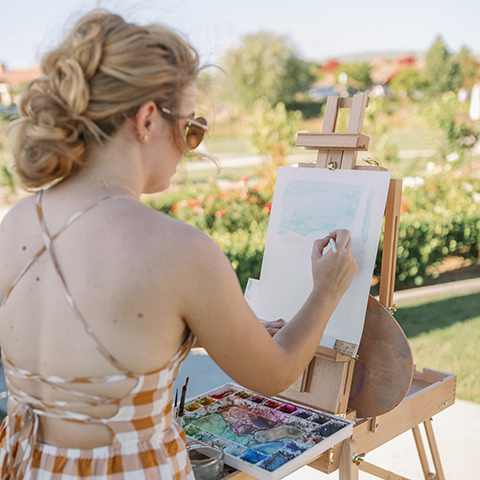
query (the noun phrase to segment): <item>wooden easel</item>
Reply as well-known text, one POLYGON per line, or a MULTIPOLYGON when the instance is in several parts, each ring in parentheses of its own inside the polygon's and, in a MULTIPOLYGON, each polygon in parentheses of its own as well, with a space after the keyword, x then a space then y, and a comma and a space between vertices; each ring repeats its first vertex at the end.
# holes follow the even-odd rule
MULTIPOLYGON (((354 359, 339 358, 335 355, 334 362, 341 360, 347 365, 342 376, 337 373, 337 380, 340 387, 338 401, 333 411, 331 404, 319 404, 315 401, 313 405, 356 420, 353 437, 331 451, 328 456, 324 455, 310 465, 328 474, 339 468, 340 480, 358 480, 358 469, 385 479, 407 479, 364 461, 365 454, 408 430, 412 429, 425 480, 434 479, 445 480, 431 422, 431 416, 454 403, 456 376, 426 369, 422 372, 413 372, 412 382, 405 391, 404 400, 387 411, 365 414, 360 412, 364 418, 360 418, 348 398, 356 370, 351 374, 351 363, 355 363, 354 359), (419 423, 424 423, 436 473, 430 472, 419 428, 419 423)), ((328 97, 323 125, 321 134, 298 134, 296 145, 318 150, 315 168, 381 169, 377 166, 356 166, 356 158, 358 150, 367 150, 369 139, 361 133, 365 110, 368 104, 368 97, 362 93, 350 98, 328 97), (335 133, 339 108, 351 108, 347 133, 335 133)), ((379 301, 390 312, 394 311, 393 301, 402 185, 402 180, 391 179, 386 207, 379 301)), ((293 385, 293 390, 304 390, 310 383, 321 389, 326 355, 324 350, 317 352, 314 360, 300 381, 293 385), (322 364, 317 366, 317 357, 323 357, 322 364)), ((382 326, 369 321, 370 301, 361 345, 369 341, 382 326)), ((292 400, 299 397, 294 392, 292 400)), ((331 361, 334 353, 329 351, 331 361)), ((330 379, 329 385, 336 382, 330 379)), ((290 399, 290 391, 286 397, 290 399)), ((383 316, 384 323, 387 318, 383 316)))
MULTIPOLYGON (((282 398, 349 418, 355 421, 353 437, 332 448, 308 465, 328 474, 338 469, 340 480, 358 480, 358 469, 387 480, 393 479, 404 480, 408 479, 364 461, 364 455, 408 430, 412 429, 425 480, 445 480, 431 422, 431 417, 454 403, 455 397, 456 376, 428 369, 414 372, 412 363, 412 379, 397 394, 401 396, 386 410, 375 413, 375 407, 353 406, 349 396, 355 379, 357 359, 349 355, 348 348, 340 344, 334 349, 319 347, 309 366, 299 379, 286 391, 281 394, 282 398), (424 423, 436 474, 430 471, 419 428, 420 423, 424 423)), ((357 94, 350 98, 328 97, 322 130, 321 134, 298 133, 296 145, 318 151, 316 163, 298 165, 302 167, 337 169, 384 169, 378 165, 356 166, 357 151, 368 149, 369 138, 361 133, 368 97, 364 94, 357 94), (339 108, 351 108, 347 133, 335 133, 339 108)), ((378 338, 379 332, 385 333, 390 326, 400 329, 389 313, 394 310, 393 301, 402 184, 401 180, 391 179, 385 216, 379 303, 370 298, 364 330, 360 346, 378 338)), ((252 478, 240 472, 231 475, 237 480, 252 478)))

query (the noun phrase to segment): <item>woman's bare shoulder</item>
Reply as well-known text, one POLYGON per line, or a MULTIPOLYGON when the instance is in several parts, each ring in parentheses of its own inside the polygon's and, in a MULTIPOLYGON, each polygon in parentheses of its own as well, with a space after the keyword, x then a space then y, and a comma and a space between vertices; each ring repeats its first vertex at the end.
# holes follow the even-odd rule
POLYGON ((35 212, 33 207, 35 202, 34 195, 30 195, 21 199, 8 209, 4 215, 1 221, 1 227, 6 228, 16 225, 18 225, 18 220, 20 216, 26 214, 35 212))
POLYGON ((31 233, 26 226, 38 221, 38 219, 35 207, 35 199, 33 195, 31 195, 20 200, 7 211, 0 223, 0 247, 2 250, 2 254, 11 247, 14 247, 16 243, 16 239, 20 238, 26 241, 31 238, 31 233))
POLYGON ((145 257, 151 258, 153 262, 157 256, 164 262, 167 254, 170 259, 192 259, 197 264, 213 257, 223 257, 223 253, 210 236, 198 228, 169 216, 146 205, 132 202, 123 204, 119 202, 117 206, 112 205, 109 217, 121 219, 99 228, 109 228, 109 235, 125 242, 124 250, 134 249, 137 253, 142 252, 145 257))

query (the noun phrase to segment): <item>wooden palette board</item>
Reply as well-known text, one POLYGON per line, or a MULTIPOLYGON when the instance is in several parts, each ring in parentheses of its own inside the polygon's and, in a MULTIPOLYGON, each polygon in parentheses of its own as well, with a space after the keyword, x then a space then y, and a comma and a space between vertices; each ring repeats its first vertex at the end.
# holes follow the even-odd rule
POLYGON ((403 331, 389 311, 370 295, 362 338, 357 354, 358 358, 355 365, 348 406, 357 411, 357 418, 362 418, 378 416, 386 413, 399 404, 405 397, 410 387, 414 371, 414 366, 412 354, 408 341, 403 331))

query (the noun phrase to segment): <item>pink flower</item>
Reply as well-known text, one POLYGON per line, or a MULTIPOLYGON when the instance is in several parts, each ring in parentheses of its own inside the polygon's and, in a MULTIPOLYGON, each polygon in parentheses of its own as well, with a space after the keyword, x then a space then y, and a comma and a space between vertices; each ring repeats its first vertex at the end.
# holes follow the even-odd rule
POLYGON ((272 212, 271 211, 271 206, 270 204, 266 204, 263 206, 263 210, 267 212, 268 213, 272 212))
POLYGON ((215 212, 215 217, 218 218, 222 217, 226 214, 226 210, 222 208, 222 209, 219 210, 215 212))
POLYGON ((240 191, 240 195, 239 195, 242 200, 244 200, 248 198, 249 196, 249 194, 247 190, 243 189, 240 191))

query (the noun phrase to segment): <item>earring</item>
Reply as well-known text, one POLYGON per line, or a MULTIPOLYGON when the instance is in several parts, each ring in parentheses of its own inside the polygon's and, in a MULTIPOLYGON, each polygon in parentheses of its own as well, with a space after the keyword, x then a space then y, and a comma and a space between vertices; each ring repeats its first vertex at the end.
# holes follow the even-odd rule
POLYGON ((148 139, 148 135, 146 134, 142 135, 137 131, 135 132, 138 140, 142 143, 146 143, 148 139))

